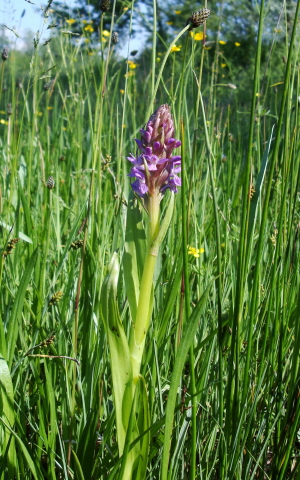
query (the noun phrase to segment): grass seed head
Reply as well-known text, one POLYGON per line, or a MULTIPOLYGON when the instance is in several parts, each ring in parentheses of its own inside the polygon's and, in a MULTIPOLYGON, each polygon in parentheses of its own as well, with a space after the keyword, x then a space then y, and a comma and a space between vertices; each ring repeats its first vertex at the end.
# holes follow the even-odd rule
POLYGON ((19 240, 19 238, 13 238, 13 239, 9 241, 6 247, 6 249, 3 253, 3 257, 5 258, 6 257, 10 254, 12 253, 12 252, 19 240))
POLYGON ((63 292, 62 291, 58 291, 54 293, 51 298, 49 302, 49 305, 53 305, 59 302, 63 296, 63 292))

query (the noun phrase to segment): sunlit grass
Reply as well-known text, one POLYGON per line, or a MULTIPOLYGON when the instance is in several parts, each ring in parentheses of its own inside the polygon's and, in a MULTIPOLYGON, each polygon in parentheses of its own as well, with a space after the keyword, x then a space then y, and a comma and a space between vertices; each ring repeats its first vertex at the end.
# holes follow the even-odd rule
MULTIPOLYGON (((154 309, 141 373, 147 380, 151 421, 151 441, 147 479, 190 479, 191 463, 195 462, 196 479, 299 478, 299 350, 300 346, 299 243, 299 109, 299 32, 292 49, 287 46, 281 79, 273 78, 273 50, 266 71, 258 56, 252 92, 242 98, 243 85, 221 65, 228 62, 221 53, 222 41, 217 42, 212 56, 195 37, 183 37, 167 59, 155 98, 155 105, 150 105, 157 77, 152 76, 150 55, 126 60, 117 57, 109 40, 96 45, 79 42, 70 35, 60 34, 44 47, 37 46, 31 58, 12 50, 4 63, 0 109, 1 176, 0 181, 1 260, 0 389, 0 465, 1 479, 62 478, 94 479, 119 478, 119 469, 110 363, 106 336, 100 318, 100 294, 109 261, 116 250, 122 261, 129 188, 127 155, 135 151, 134 141, 150 113, 163 103, 171 105, 178 134, 183 141, 185 196, 178 192, 172 223, 160 252, 155 276, 154 309)), ((118 284, 118 303, 125 330, 130 331, 131 321, 122 275, 118 284)), ((156 76, 172 38, 156 66, 156 76)), ((91 35, 91 24, 84 24, 85 35, 91 35)))

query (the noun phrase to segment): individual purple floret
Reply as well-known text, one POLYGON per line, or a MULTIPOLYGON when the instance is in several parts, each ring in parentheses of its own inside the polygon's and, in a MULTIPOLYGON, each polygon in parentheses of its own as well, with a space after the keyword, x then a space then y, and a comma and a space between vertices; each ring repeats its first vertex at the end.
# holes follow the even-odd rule
POLYGON ((127 157, 133 166, 129 174, 130 177, 135 177, 136 179, 131 185, 134 191, 141 197, 157 195, 159 194, 163 195, 166 189, 177 192, 177 187, 181 185, 181 180, 177 175, 181 170, 181 156, 172 156, 172 151, 180 146, 182 143, 174 138, 174 123, 171 115, 169 106, 165 104, 159 107, 151 116, 146 126, 146 129, 141 129, 141 140, 135 138, 140 154, 135 157, 131 154, 131 156, 127 157))

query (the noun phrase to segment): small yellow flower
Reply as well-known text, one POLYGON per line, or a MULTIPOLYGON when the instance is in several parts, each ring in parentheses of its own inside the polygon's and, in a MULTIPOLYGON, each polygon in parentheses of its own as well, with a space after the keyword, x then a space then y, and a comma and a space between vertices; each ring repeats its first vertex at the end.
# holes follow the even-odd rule
POLYGON ((225 45, 226 43, 226 41, 221 40, 218 42, 222 45, 225 45))
POLYGON ((89 57, 90 56, 94 55, 94 53, 95 52, 91 51, 89 52, 88 53, 89 57))
POLYGON ((128 125, 124 124, 123 123, 122 128, 126 128, 127 126, 128 125))
POLYGON ((176 14, 178 15, 181 14, 181 10, 176 10, 175 13, 176 14))
POLYGON ((274 28, 274 32, 276 33, 280 33, 282 31, 280 29, 274 28))
POLYGON ((223 68, 224 68, 228 65, 226 63, 222 63, 221 66, 223 68))
POLYGON ((83 20, 82 23, 85 24, 92 24, 93 22, 93 20, 83 20))
POLYGON ((173 25, 173 22, 171 21, 166 22, 167 25, 173 25))
POLYGON ((54 108, 52 106, 48 106, 47 108, 48 110, 52 110, 54 108))
POLYGON ((236 42, 235 41, 235 46, 238 47, 241 45, 240 43, 236 42))
POLYGON ((199 41, 203 40, 204 36, 203 32, 197 32, 199 33, 195 33, 194 36, 194 40, 199 41))
POLYGON ((161 58, 157 57, 156 59, 156 63, 157 61, 159 63, 161 60, 161 58))
POLYGON ((132 64, 129 64, 129 68, 133 70, 134 69, 138 66, 138 65, 134 63, 130 63, 132 64))
POLYGON ((4 111, 0 111, 0 114, 6 114, 6 112, 4 111))
POLYGON ((204 46, 204 49, 207 50, 211 49, 213 47, 209 46, 204 46))
POLYGON ((42 116, 44 114, 41 112, 37 111, 34 113, 38 116, 42 116))
POLYGON ((0 123, 4 125, 8 125, 8 121, 4 120, 5 119, 0 119, 0 123))
POLYGON ((88 39, 87 37, 85 40, 85 43, 89 43, 90 41, 89 37, 88 39))
POLYGON ((75 23, 77 21, 74 19, 66 19, 66 23, 69 25, 71 25, 75 23))
POLYGON ((124 7, 123 10, 125 12, 130 8, 128 7, 124 7))
POLYGON ((106 37, 109 37, 110 36, 110 32, 106 30, 103 30, 102 35, 106 37))
POLYGON ((181 46, 178 46, 178 48, 175 44, 171 49, 171 52, 176 52, 181 50, 181 46))
POLYGON ((90 25, 86 25, 88 26, 84 27, 84 30, 87 32, 92 33, 94 32, 94 28, 90 25))
POLYGON ((120 88, 120 93, 123 94, 125 93, 125 90, 121 89, 120 88))
POLYGON ((199 248, 191 247, 189 245, 188 250, 189 248, 188 253, 190 255, 192 255, 197 258, 200 257, 200 253, 201 255, 204 251, 204 249, 203 248, 197 249, 199 248))
POLYGON ((62 130, 65 131, 68 129, 66 127, 62 127, 62 130))

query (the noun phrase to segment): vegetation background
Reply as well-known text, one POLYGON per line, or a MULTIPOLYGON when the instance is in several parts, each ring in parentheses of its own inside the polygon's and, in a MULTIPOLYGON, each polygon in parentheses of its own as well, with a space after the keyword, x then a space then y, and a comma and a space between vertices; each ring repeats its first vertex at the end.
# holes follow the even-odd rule
MULTIPOLYGON (((134 139, 158 105, 169 103, 174 116, 177 137, 182 138, 183 186, 177 196, 174 217, 161 250, 155 277, 154 308, 143 368, 148 387, 151 424, 147 479, 300 479, 300 404, 299 355, 300 344, 299 233, 299 144, 299 1, 207 1, 204 6, 212 10, 205 26, 184 34, 174 45, 174 39, 200 4, 192 1, 127 1, 108 2, 108 11, 100 10, 98 1, 80 2, 75 11, 51 1, 44 5, 44 30, 49 29, 49 38, 41 43, 41 32, 35 32, 32 45, 22 50, 14 50, 14 41, 7 42, 7 27, 1 33, 2 54, 0 95, 0 226, 1 230, 0 297, 0 479, 118 479, 122 465, 117 448, 110 361, 106 337, 100 317, 101 290, 113 252, 123 254, 130 183, 128 155, 135 150, 134 139), (123 57, 124 45, 132 34, 139 38, 143 47, 123 57), (183 266, 188 252, 189 260, 183 283, 183 266)), ((124 286, 124 271, 121 265, 117 297, 123 323, 129 330, 131 321, 124 286)))

